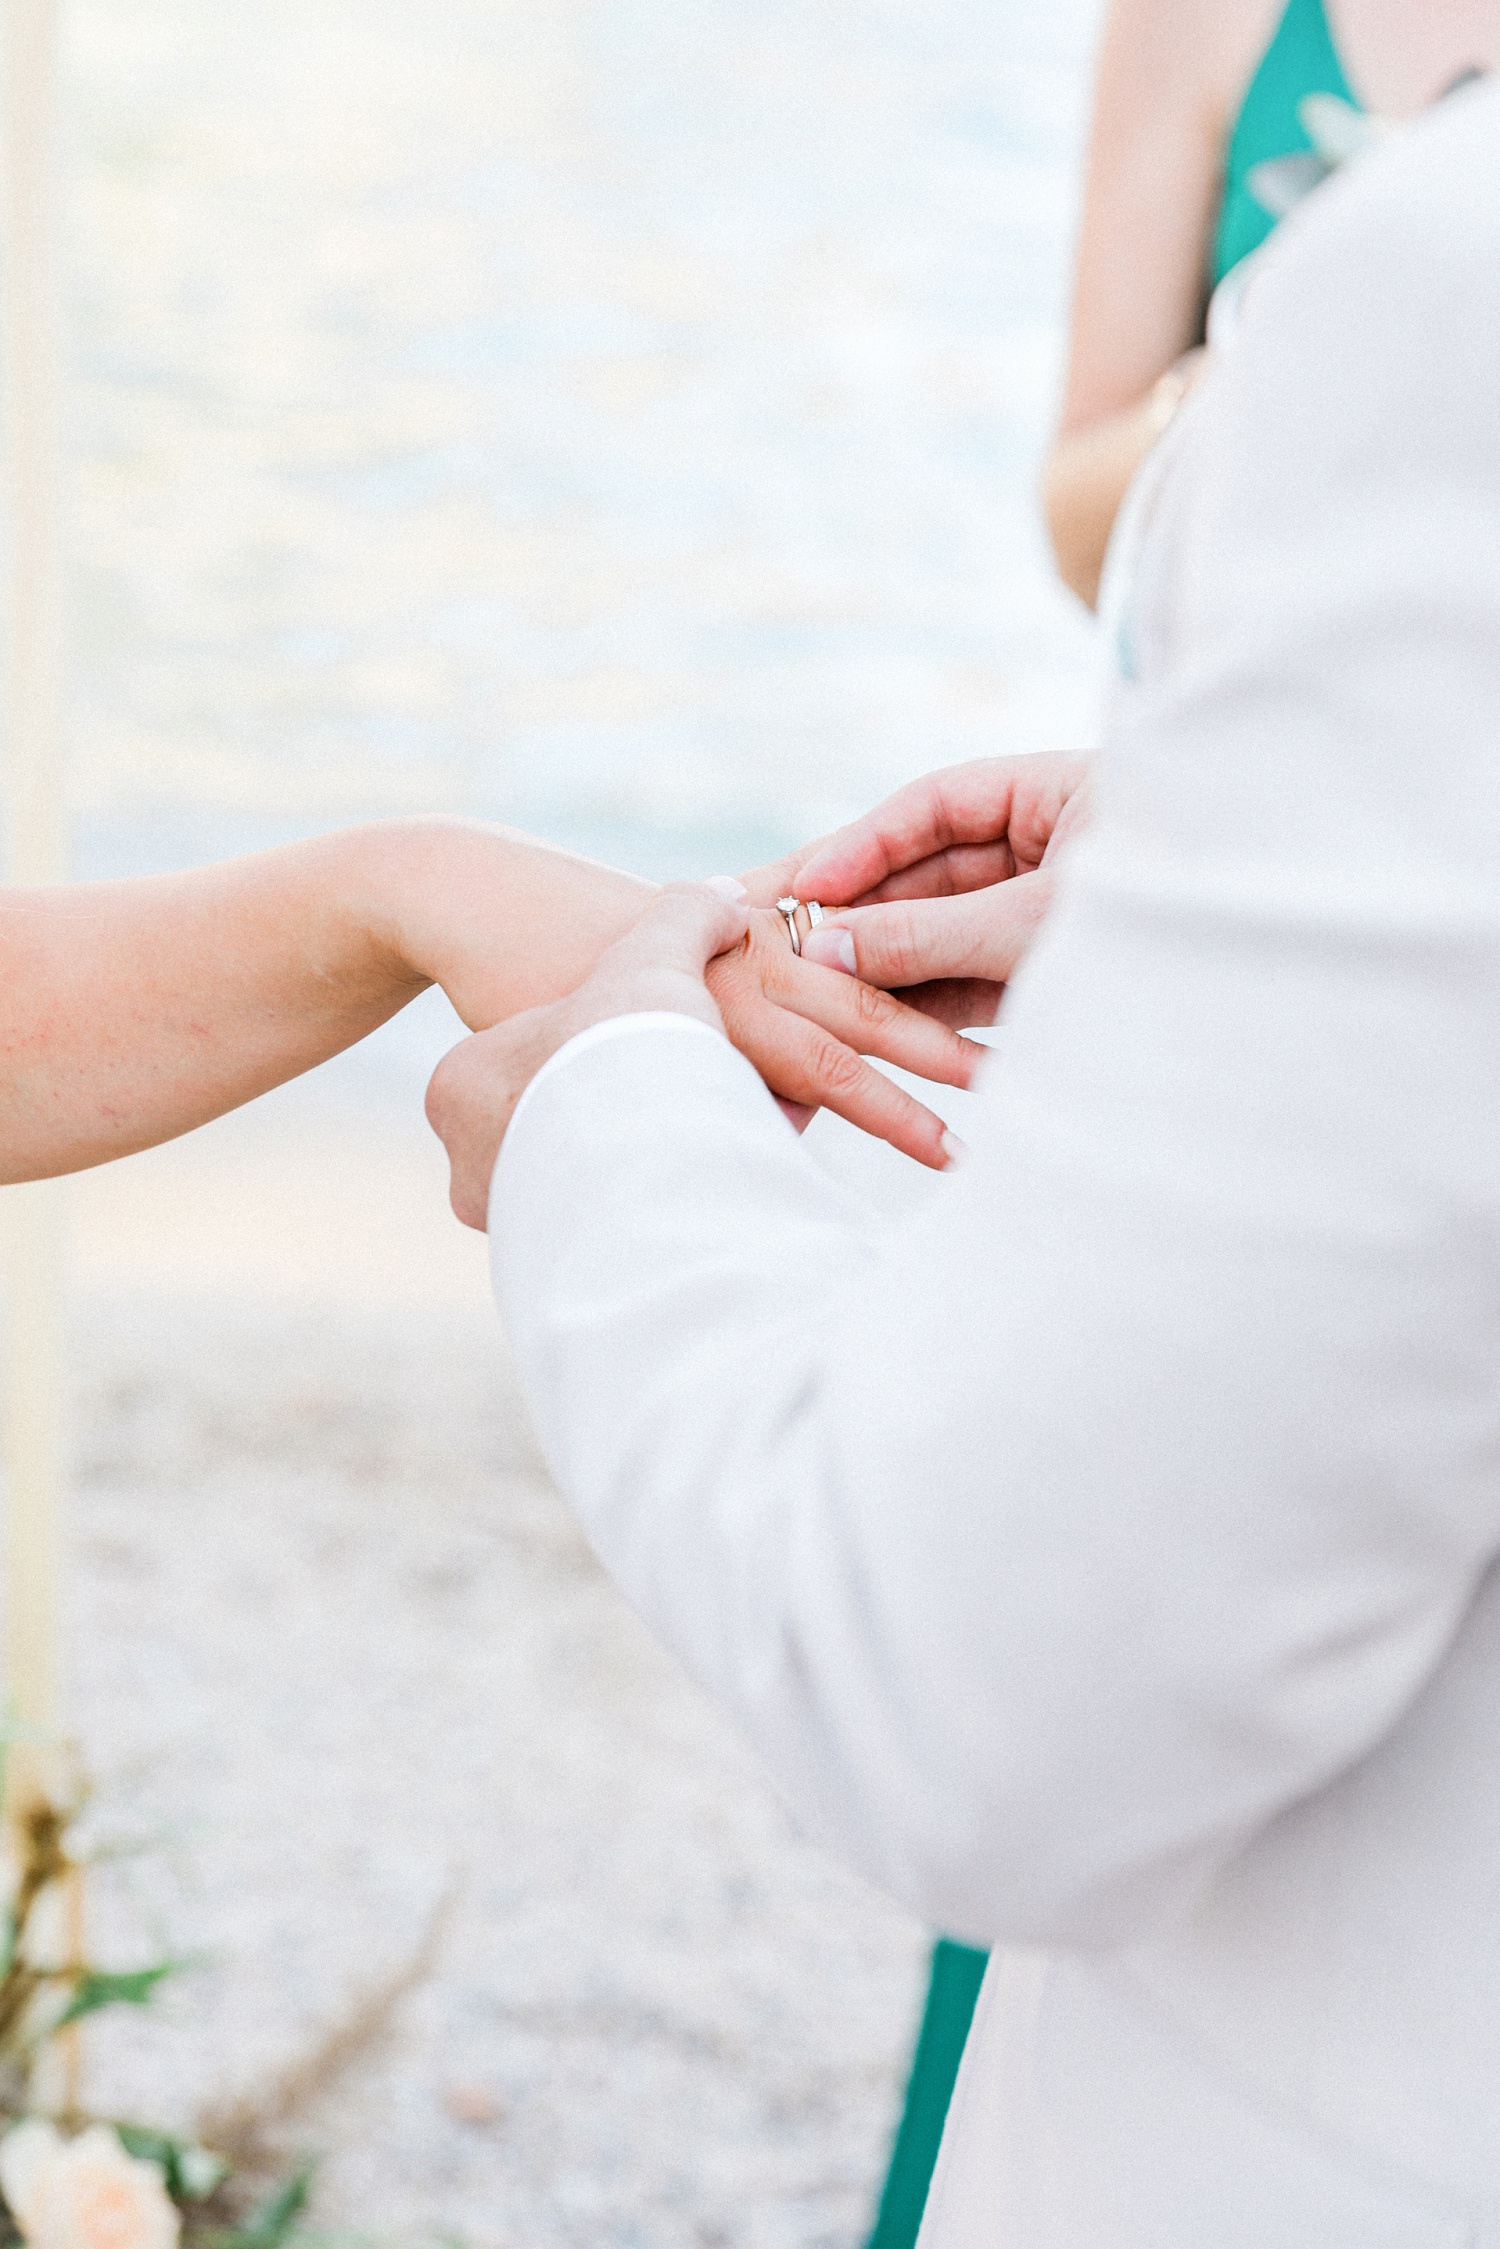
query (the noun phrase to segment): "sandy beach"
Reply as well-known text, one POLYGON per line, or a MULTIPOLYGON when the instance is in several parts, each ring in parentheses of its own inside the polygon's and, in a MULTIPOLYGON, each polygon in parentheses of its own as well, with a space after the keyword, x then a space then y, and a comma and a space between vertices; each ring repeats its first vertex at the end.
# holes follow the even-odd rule
POLYGON ((439 1157, 419 1122, 301 1087, 189 1141, 84 1179, 75 1187, 77 1444, 71 1632, 75 1714, 107 1831, 160 1833, 165 1853, 99 1880, 93 1908, 98 1935, 124 1959, 163 1943, 200 1961, 153 2018, 120 2018, 91 2035, 88 2094, 100 2107, 186 2121, 206 2094, 263 2080, 412 1951, 446 1887, 461 1889, 434 1975, 400 2011, 398 2034, 307 2116, 301 2139, 324 2153, 317 2221, 397 2240, 459 2239, 473 2249, 572 2244, 851 2246, 860 2239, 893 2110, 920 1970, 921 1931, 801 1840, 753 1759, 607 1585, 538 1462, 486 1290, 482 1244, 446 1219, 439 1157))

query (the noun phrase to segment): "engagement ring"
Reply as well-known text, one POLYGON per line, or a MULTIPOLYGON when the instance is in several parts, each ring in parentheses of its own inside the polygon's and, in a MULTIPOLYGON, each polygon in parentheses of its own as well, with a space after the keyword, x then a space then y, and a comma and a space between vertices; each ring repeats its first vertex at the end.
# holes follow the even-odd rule
POLYGON ((793 895, 776 900, 776 910, 782 914, 786 922, 794 955, 801 956, 802 945, 796 917, 799 911, 806 911, 809 929, 816 927, 824 921, 824 910, 818 902, 803 902, 793 895))

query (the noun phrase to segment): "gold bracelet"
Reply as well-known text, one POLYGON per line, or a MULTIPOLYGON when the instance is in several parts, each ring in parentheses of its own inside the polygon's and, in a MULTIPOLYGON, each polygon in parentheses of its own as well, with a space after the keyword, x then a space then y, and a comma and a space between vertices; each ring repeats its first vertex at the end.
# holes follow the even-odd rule
POLYGON ((1153 441, 1159 438, 1172 422, 1194 385, 1202 347, 1196 347, 1180 356, 1156 382, 1148 393, 1146 401, 1147 425, 1153 441))

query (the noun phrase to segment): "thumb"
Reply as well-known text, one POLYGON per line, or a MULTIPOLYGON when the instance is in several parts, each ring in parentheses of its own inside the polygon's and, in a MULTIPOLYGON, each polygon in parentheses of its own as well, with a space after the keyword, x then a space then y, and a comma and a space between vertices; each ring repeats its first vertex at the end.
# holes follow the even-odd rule
POLYGON ((974 978, 997 984, 1007 982, 1028 948, 1052 898, 1051 871, 1036 871, 976 891, 949 897, 907 900, 844 911, 808 934, 803 944, 804 956, 823 965, 850 970, 874 986, 896 990, 948 978, 974 978), (849 958, 848 938, 853 937, 853 960, 849 958))
POLYGON ((722 877, 710 883, 675 883, 664 888, 623 939, 610 950, 617 957, 629 956, 633 963, 680 969, 699 976, 711 958, 737 944, 745 936, 749 921, 747 906, 725 894, 722 877))

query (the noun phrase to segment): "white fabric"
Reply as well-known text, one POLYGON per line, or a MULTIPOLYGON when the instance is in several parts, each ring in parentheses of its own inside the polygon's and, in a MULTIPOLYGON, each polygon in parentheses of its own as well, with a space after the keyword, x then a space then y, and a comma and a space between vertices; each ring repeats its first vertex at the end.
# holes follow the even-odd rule
POLYGON ((510 1130, 514 1129, 529 1105, 549 1082, 554 1072, 566 1067, 594 1047, 624 1036, 634 1036, 638 1030, 664 1026, 670 1028, 692 1026, 709 1038, 718 1037, 709 1024, 681 1014, 657 1010, 643 1010, 631 1014, 603 1019, 584 1029, 548 1058, 523 1090, 512 1116, 510 1130))
POLYGON ((863 1871, 954 1933, 1004 1946, 982 1999, 924 2229, 924 2249, 1303 2249, 1500 2242, 1500 1286, 1500 88, 1460 95, 1298 213, 1248 299, 1233 354, 1183 415, 1133 611, 1138 677, 1114 716, 1106 802, 1010 1005, 969 1160, 916 1219, 884 1226, 816 1170, 742 1058, 689 1023, 657 1022, 565 1058, 510 1132, 491 1203, 497 1277, 546 1453, 606 1562, 646 1617, 738 1716, 809 1825, 863 1871))

